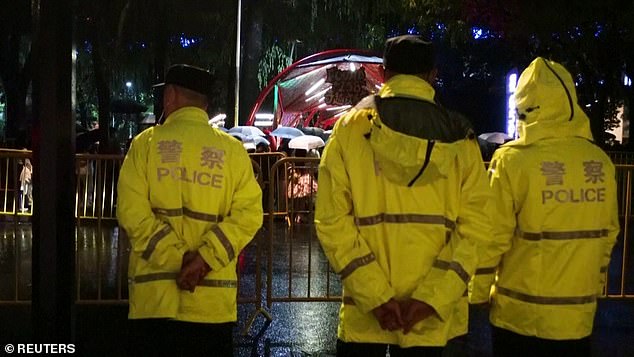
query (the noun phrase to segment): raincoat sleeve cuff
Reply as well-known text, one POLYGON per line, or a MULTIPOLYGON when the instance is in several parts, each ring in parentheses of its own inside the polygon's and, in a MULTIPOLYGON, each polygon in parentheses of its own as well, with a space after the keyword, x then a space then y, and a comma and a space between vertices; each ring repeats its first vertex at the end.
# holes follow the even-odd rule
POLYGON ((221 270, 224 266, 219 258, 215 256, 214 251, 208 246, 204 246, 204 245, 200 247, 198 251, 201 256, 206 263, 208 264, 212 271, 217 271, 221 270))
POLYGON ((369 297, 365 299, 358 299, 360 300, 354 299, 358 304, 359 309, 364 313, 370 313, 371 311, 387 302, 394 297, 394 293, 393 289, 389 288, 379 295, 375 297, 369 297))
POLYGON ((186 247, 181 240, 179 241, 174 232, 170 232, 166 237, 153 248, 146 246, 140 252, 141 258, 147 261, 151 265, 164 270, 171 271, 178 271, 181 267, 183 254, 186 252, 186 247))
POLYGON ((453 272, 448 272, 427 282, 414 291, 410 298, 424 302, 433 307, 441 321, 446 322, 452 315, 457 301, 466 293, 467 289, 466 283, 453 272))
POLYGON ((444 299, 438 295, 434 296, 429 296, 426 294, 416 294, 416 293, 412 295, 412 299, 418 300, 423 302, 427 304, 433 308, 441 321, 446 323, 451 316, 454 310, 454 303, 450 304, 444 299))

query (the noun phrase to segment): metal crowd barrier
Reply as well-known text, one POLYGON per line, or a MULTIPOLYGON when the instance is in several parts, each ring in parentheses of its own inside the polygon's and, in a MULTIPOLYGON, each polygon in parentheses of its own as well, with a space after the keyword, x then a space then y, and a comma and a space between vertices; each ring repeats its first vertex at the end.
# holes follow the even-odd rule
MULTIPOLYGON (((259 179, 265 193, 264 202, 266 210, 264 227, 245 250, 238 265, 239 279, 238 302, 242 304, 255 304, 255 311, 249 323, 260 313, 270 318, 263 308, 263 293, 266 288, 267 308, 278 302, 341 301, 341 283, 339 277, 332 271, 321 250, 313 224, 314 204, 319 158, 286 158, 280 153, 250 154, 254 164, 254 173, 259 179), (303 176, 306 196, 299 197, 296 181, 303 176), (265 261, 267 269, 265 283, 261 278, 265 261), (254 282, 243 290, 242 281, 254 282)), ((127 303, 127 259, 129 248, 127 240, 116 226, 116 181, 123 157, 79 154, 77 158, 77 189, 76 193, 77 219, 77 302, 82 303, 127 303), (97 228, 83 223, 97 221, 97 228)), ((26 151, 0 150, 0 215, 15 223, 5 227, 0 238, 0 255, 6 253, 13 268, 8 267, 6 257, 0 256, 0 271, 7 279, 0 279, 0 303, 28 303, 30 299, 30 257, 31 237, 30 226, 17 223, 28 221, 33 208, 20 212, 22 201, 19 181, 21 166, 32 154, 26 151), (5 272, 13 270, 12 278, 5 272)), ((634 299, 634 286, 632 236, 632 193, 634 165, 616 164, 621 229, 608 271, 604 299, 634 299)))
POLYGON ((276 209, 276 197, 273 192, 269 192, 268 209, 269 213, 267 225, 269 235, 267 261, 267 308, 271 308, 273 303, 286 302, 308 302, 341 301, 342 297, 340 277, 332 271, 317 239, 314 224, 314 201, 317 192, 318 158, 308 158, 290 157, 277 161, 271 169, 272 185, 285 192, 285 196, 288 200, 288 209, 286 217, 286 224, 278 224, 273 213, 276 209))
POLYGON ((75 199, 77 224, 80 225, 82 219, 99 220, 116 220, 116 187, 119 173, 124 157, 119 155, 76 154, 75 162, 76 172, 76 195, 75 199))
POLYGON ((271 171, 271 169, 276 162, 288 156, 283 152, 266 152, 264 153, 254 153, 248 154, 254 163, 254 171, 263 191, 263 206, 265 209, 265 215, 268 215, 270 212, 266 210, 269 191, 271 191, 276 198, 276 204, 272 214, 278 216, 287 216, 287 201, 284 197, 285 191, 280 189, 277 185, 271 185, 272 181, 279 182, 284 181, 287 177, 276 177, 279 173, 271 171), (259 167, 259 175, 255 168, 259 167))
POLYGON ((13 216, 13 221, 17 222, 21 219, 20 216, 30 216, 33 208, 28 205, 28 196, 23 190, 23 185, 20 179, 26 161, 32 159, 32 154, 30 151, 22 150, 0 149, 0 192, 2 196, 0 196, 0 215, 6 217, 13 216))
POLYGON ((619 164, 626 165, 630 165, 634 164, 634 152, 627 152, 611 151, 607 151, 606 153, 611 159, 614 164, 619 165, 619 164))

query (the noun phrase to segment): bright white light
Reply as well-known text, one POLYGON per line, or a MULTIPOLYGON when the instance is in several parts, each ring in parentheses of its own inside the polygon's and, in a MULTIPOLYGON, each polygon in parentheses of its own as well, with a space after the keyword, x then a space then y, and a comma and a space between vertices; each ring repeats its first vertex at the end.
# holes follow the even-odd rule
POLYGON ((315 99, 323 96, 326 92, 332 88, 332 86, 330 86, 321 91, 306 99, 305 102, 309 102, 315 99))
POLYGON ((325 103, 323 103, 319 105, 318 108, 323 108, 327 106, 327 104, 325 103))
POLYGON ((254 123, 254 126, 259 127, 268 127, 273 125, 273 121, 271 120, 268 121, 264 120, 259 120, 261 121, 256 120, 254 123))
POLYGON ((213 124, 217 124, 220 122, 225 120, 227 116, 223 113, 221 113, 211 118, 208 122, 211 126, 213 124))
POLYGON ((326 109, 328 111, 334 111, 347 109, 351 107, 351 105, 346 105, 342 106, 334 107, 326 109))
POLYGON ((356 67, 355 63, 350 62, 352 63, 349 64, 349 68, 351 72, 355 72, 357 68, 356 67))
POLYGON ((517 74, 515 73, 511 73, 508 77, 508 83, 507 92, 510 93, 514 93, 517 85, 517 74))
MULTIPOLYGON (((325 70, 334 66, 335 66, 334 64, 330 64, 322 67, 318 67, 310 71, 293 78, 294 79, 299 79, 313 74, 319 71, 324 70, 325 70)), ((289 79, 291 78, 286 78, 289 79)))
POLYGON ((127 88, 131 88, 132 86, 132 82, 128 81, 125 83, 125 84, 127 88))
POLYGON ((274 117, 275 116, 271 113, 258 113, 255 115, 255 119, 261 119, 272 120, 274 117))
POLYGON ((376 83, 375 87, 380 90, 382 86, 383 85, 377 84, 376 83))
POLYGON ((631 86, 632 83, 631 80, 628 76, 624 74, 623 80, 623 84, 626 86, 631 86))
POLYGON ((591 106, 591 104, 586 104, 585 106, 586 108, 590 108, 591 106))
POLYGON ((507 104, 506 127, 506 134, 513 138, 517 138, 517 121, 515 103, 514 94, 516 89, 517 83, 517 72, 514 70, 507 75, 507 104))
POLYGON ((322 78, 319 80, 310 87, 305 93, 306 96, 308 96, 313 92, 319 88, 325 81, 325 78, 322 78))

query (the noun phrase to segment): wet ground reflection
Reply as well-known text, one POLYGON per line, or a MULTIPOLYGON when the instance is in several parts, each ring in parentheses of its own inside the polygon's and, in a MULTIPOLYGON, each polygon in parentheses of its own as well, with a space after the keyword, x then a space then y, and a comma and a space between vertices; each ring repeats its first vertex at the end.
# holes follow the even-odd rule
MULTIPOLYGON (((275 221, 272 234, 268 225, 261 229, 256 238, 244 251, 239 258, 240 281, 238 322, 235 332, 236 356, 334 356, 339 304, 335 302, 276 302, 290 298, 336 299, 341 293, 341 284, 337 275, 332 272, 317 240, 312 226, 304 224, 288 227, 284 221, 275 221), (269 249, 271 252, 271 305, 269 309, 266 293, 269 249), (248 330, 246 326, 259 307, 263 307, 274 319, 269 322, 260 313, 248 330)), ((112 222, 98 227, 86 223, 76 229, 77 301, 82 303, 78 322, 80 339, 86 348, 91 347, 91 355, 120 355, 125 355, 124 348, 112 342, 125 338, 127 302, 127 263, 129 248, 126 238, 112 222)), ((31 259, 32 237, 30 224, 0 225, 0 303, 27 302, 31 299, 31 259)), ((623 356, 634 355, 634 346, 630 343, 634 335, 634 307, 631 300, 618 304, 602 301, 599 308, 593 347, 596 356, 623 356)), ((471 331, 469 336, 452 342, 445 356, 490 356, 489 329, 485 310, 471 313, 471 331)))
MULTIPOLYGON (((273 303, 269 309, 266 305, 267 263, 267 252, 272 249, 272 296, 281 298, 322 297, 330 296, 335 301, 341 293, 341 285, 337 275, 331 271, 311 226, 298 224, 291 229, 283 221, 274 223, 272 246, 269 227, 262 228, 256 237, 240 256, 238 266, 240 272, 238 325, 236 329, 236 353, 241 356, 259 356, 264 355, 279 356, 334 353, 339 303, 335 302, 318 302, 273 303), (274 319, 269 322, 259 314, 245 336, 241 333, 247 329, 248 321, 260 306, 264 307, 274 319), (261 268, 259 284, 257 278, 257 268, 261 268)), ((129 245, 126 238, 114 224, 104 224, 99 228, 94 225, 82 225, 76 229, 76 274, 77 301, 83 303, 120 303, 124 309, 128 297, 127 276, 129 245)), ((0 226, 0 302, 28 302, 31 297, 31 262, 32 236, 30 224, 0 226)))

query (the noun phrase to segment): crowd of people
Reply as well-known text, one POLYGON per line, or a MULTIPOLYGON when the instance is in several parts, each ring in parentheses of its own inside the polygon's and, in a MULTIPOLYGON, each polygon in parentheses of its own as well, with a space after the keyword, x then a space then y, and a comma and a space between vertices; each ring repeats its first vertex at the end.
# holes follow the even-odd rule
MULTIPOLYGON (((537 57, 520 75, 515 97, 520 137, 497 149, 486 172, 477 139, 468 121, 434 102, 436 72, 434 46, 418 36, 408 35, 387 39, 383 59, 385 81, 378 93, 362 100, 336 124, 321 157, 318 176, 308 178, 306 192, 318 189, 314 220, 318 238, 333 269, 342 277, 343 295, 338 327, 337 356, 406 356, 441 356, 449 340, 467 333, 469 303, 490 309, 493 349, 495 356, 589 356, 596 302, 619 229, 614 165, 605 153, 593 143, 588 118, 578 104, 572 76, 560 63, 537 57)), ((247 153, 242 144, 229 135, 208 127, 206 111, 212 76, 204 69, 176 64, 167 71, 163 99, 165 122, 142 132, 132 142, 119 176, 117 216, 131 243, 129 279, 132 352, 138 355, 203 355, 232 356, 232 328, 236 320, 236 258, 262 225, 261 188, 255 180, 247 153)), ((288 184, 306 184, 301 171, 288 184)))

